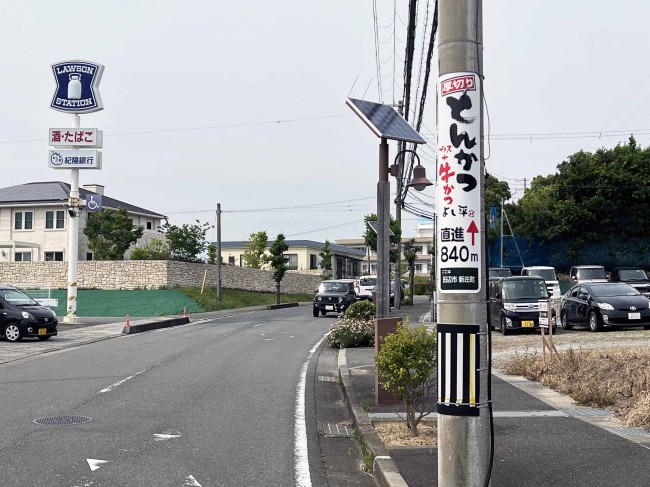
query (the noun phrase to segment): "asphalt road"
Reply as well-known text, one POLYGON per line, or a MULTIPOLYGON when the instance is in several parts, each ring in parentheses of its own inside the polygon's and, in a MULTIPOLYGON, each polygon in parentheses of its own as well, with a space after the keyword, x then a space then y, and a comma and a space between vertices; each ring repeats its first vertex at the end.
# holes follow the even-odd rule
MULTIPOLYGON (((332 447, 331 439, 319 437, 314 393, 316 388, 327 387, 317 381, 317 358, 324 348, 318 346, 334 320, 312 317, 309 306, 271 311, 236 312, 216 319, 204 318, 184 326, 104 340, 0 365, 0 483, 3 487, 24 486, 36 487, 225 486, 329 486, 325 472, 336 456, 321 456, 320 445, 332 447), (32 422, 39 418, 66 418, 74 421, 92 417, 90 422, 68 425, 39 425, 32 422)), ((345 463, 355 465, 355 455, 347 453, 345 463)), ((353 449, 353 439, 346 438, 344 448, 353 449)))

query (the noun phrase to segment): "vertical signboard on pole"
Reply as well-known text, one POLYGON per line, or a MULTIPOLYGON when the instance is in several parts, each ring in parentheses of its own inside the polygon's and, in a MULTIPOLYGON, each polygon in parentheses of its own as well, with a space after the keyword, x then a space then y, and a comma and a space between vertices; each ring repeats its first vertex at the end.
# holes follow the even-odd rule
POLYGON ((475 73, 460 72, 441 76, 439 80, 438 125, 438 153, 437 224, 436 233, 439 267, 437 271, 439 293, 475 293, 480 291, 482 278, 481 263, 481 235, 483 224, 481 220, 480 167, 480 130, 481 126, 480 99, 480 77, 475 73))

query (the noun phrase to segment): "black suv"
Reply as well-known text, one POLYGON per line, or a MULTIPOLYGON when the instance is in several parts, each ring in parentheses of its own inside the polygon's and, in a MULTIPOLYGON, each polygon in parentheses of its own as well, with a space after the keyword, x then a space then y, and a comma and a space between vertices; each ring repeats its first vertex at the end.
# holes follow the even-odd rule
POLYGON ((642 294, 650 298, 650 281, 642 268, 638 267, 616 267, 618 268, 613 268, 610 274, 610 281, 615 282, 624 282, 630 285, 636 289, 642 294))
MULTIPOLYGON (((544 278, 533 276, 515 276, 498 279, 490 279, 489 283, 490 297, 490 322, 492 327, 498 327, 505 336, 514 330, 536 329, 540 328, 539 319, 539 299, 550 299, 544 278)), ((556 326, 555 313, 553 310, 552 325, 555 332, 556 326)))
POLYGON ((0 285, 0 327, 3 337, 11 342, 16 342, 25 337, 36 337, 41 340, 46 340, 57 334, 58 321, 55 312, 46 307, 41 305, 32 298, 15 287, 0 285))
POLYGON ((334 312, 339 313, 343 312, 352 304, 357 300, 355 292, 354 280, 327 280, 321 282, 313 301, 313 316, 316 317, 320 314, 324 316, 329 312, 334 312))

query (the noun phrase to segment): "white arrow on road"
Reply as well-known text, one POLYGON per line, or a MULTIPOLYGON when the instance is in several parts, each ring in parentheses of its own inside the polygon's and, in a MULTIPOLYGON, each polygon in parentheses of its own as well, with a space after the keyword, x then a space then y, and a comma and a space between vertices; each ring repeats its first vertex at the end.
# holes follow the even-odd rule
POLYGON ((102 466, 102 464, 109 462, 107 461, 95 459, 87 459, 87 461, 92 472, 98 469, 102 466))
POLYGON ((177 438, 183 436, 179 433, 174 434, 166 433, 164 434, 154 434, 155 441, 163 441, 165 440, 177 438))
POLYGON ((185 478, 185 482, 184 485, 186 486, 201 487, 201 484, 191 475, 189 475, 189 476, 185 478))

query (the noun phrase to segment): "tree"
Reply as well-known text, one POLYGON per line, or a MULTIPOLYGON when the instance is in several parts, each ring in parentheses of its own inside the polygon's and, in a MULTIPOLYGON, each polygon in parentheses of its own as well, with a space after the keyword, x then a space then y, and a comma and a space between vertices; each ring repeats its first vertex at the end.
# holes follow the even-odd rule
POLYGON ((432 404, 430 398, 434 395, 436 390, 435 371, 437 367, 437 335, 428 331, 424 325, 414 329, 399 321, 395 332, 389 334, 382 339, 379 352, 375 356, 375 364, 382 388, 390 392, 400 401, 404 404, 407 420, 407 425, 412 436, 417 436, 417 426, 422 418, 431 412, 432 404))
MULTIPOLYGON (((377 215, 373 213, 364 217, 364 221, 366 224, 366 229, 364 235, 364 244, 374 251, 377 252, 377 233, 372 229, 368 223, 370 221, 377 221, 377 215)), ((390 229, 394 234, 394 236, 390 237, 390 242, 395 244, 401 240, 401 229, 398 221, 391 216, 390 219, 390 229)), ((391 263, 396 263, 398 259, 398 254, 397 250, 391 250, 389 254, 391 263)))
POLYGON ((264 256, 268 242, 268 237, 266 231, 260 231, 256 233, 251 233, 249 241, 244 247, 244 254, 245 266, 256 269, 260 269, 262 265, 266 263, 264 256))
POLYGON ((208 263, 213 265, 216 264, 217 258, 217 248, 214 244, 210 243, 207 247, 208 259, 208 263))
POLYGON ((288 268, 287 264, 288 260, 283 254, 289 249, 288 245, 286 244, 284 235, 281 232, 276 238, 270 250, 270 256, 268 256, 267 260, 273 272, 273 277, 276 283, 276 304, 280 304, 280 283, 288 268))
POLYGON ((129 247, 139 239, 143 234, 144 228, 141 226, 135 226, 132 219, 128 217, 127 211, 124 207, 116 210, 105 208, 98 212, 93 212, 89 213, 83 232, 88 239, 88 246, 93 251, 95 260, 122 260, 129 247))
POLYGON ((172 225, 167 221, 161 226, 160 231, 165 235, 170 251, 171 259, 188 262, 203 262, 200 256, 207 249, 207 242, 205 237, 207 230, 214 227, 206 222, 202 224, 196 219, 197 223, 192 225, 184 224, 182 226, 172 225))
POLYGON ((404 244, 403 249, 403 254, 408 266, 409 272, 409 288, 410 302, 413 303, 414 286, 414 282, 415 262, 418 253, 422 252, 422 246, 416 245, 415 238, 411 238, 404 244))
POLYGON ((152 240, 141 247, 137 247, 133 249, 130 255, 130 260, 166 260, 170 258, 170 252, 169 247, 166 242, 160 239, 154 238, 152 240))
POLYGON ((324 245, 321 249, 319 255, 321 259, 319 265, 323 272, 323 279, 330 279, 332 276, 332 263, 333 253, 330 247, 330 244, 328 240, 326 240, 324 245))

